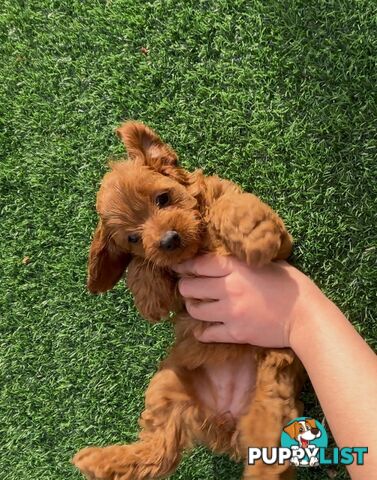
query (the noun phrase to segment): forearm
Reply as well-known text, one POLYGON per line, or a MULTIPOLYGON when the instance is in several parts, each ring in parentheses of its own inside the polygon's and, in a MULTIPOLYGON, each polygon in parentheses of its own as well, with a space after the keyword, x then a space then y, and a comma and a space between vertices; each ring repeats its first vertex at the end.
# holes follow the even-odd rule
POLYGON ((346 447, 368 447, 369 451, 365 458, 365 466, 351 465, 349 470, 354 480, 371 480, 377 471, 377 358, 339 310, 308 277, 294 267, 284 262, 272 262, 258 269, 253 269, 233 258, 207 255, 176 267, 176 271, 181 275, 194 274, 197 278, 182 278, 179 285, 180 292, 186 299, 186 307, 191 316, 208 323, 215 322, 196 338, 203 342, 248 343, 265 347, 292 347, 306 368, 339 448, 346 447), (208 302, 208 298, 218 301, 208 302))
POLYGON ((314 312, 293 327, 290 339, 292 347, 303 363, 309 375, 334 437, 339 448, 354 446, 365 446, 369 447, 369 452, 365 457, 365 466, 361 467, 354 464, 350 465, 349 471, 353 479, 361 480, 373 478, 377 469, 377 410, 377 358, 374 353, 361 338, 337 307, 326 298, 322 298, 309 309, 314 312))

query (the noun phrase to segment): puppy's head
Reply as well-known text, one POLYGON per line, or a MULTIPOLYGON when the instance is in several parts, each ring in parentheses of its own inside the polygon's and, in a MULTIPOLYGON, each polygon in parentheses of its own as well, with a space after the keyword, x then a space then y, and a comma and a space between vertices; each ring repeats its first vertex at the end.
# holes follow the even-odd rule
POLYGON ((97 211, 100 217, 100 221, 94 236, 90 250, 88 274, 88 289, 94 293, 103 292, 112 288, 122 275, 133 254, 161 267, 167 267, 196 255, 199 248, 201 236, 201 220, 198 198, 197 176, 178 167, 176 153, 167 145, 149 128, 139 122, 126 122, 116 131, 127 149, 129 160, 110 163, 111 170, 104 176, 97 198, 97 211))
POLYGON ((303 444, 307 446, 310 440, 312 440, 321 436, 321 432, 317 427, 314 419, 308 418, 301 421, 296 421, 289 425, 284 428, 284 432, 286 432, 292 439, 296 439, 298 442, 303 444))

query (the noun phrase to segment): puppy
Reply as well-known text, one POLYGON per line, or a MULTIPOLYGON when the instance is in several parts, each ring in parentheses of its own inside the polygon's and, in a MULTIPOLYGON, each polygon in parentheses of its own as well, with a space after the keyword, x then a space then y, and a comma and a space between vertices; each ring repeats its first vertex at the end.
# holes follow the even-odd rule
MULTIPOLYGON (((288 422, 301 414, 302 407, 297 398, 302 382, 302 366, 290 349, 265 349, 241 344, 204 344, 196 340, 193 332, 205 330, 206 324, 191 318, 185 309, 177 288, 177 278, 170 266, 206 252, 235 256, 253 266, 262 265, 274 259, 286 259, 291 251, 291 239, 282 221, 274 211, 252 194, 244 193, 232 182, 213 176, 204 176, 200 169, 191 173, 178 166, 176 153, 149 128, 139 122, 126 122, 117 131, 128 152, 128 160, 111 163, 98 192, 96 205, 99 221, 90 249, 88 271, 88 289, 95 294, 110 290, 127 271, 127 285, 133 294, 136 306, 142 316, 154 322, 167 318, 174 322, 176 339, 170 352, 151 381, 145 395, 145 409, 141 416, 139 440, 135 444, 85 448, 75 455, 73 462, 89 479, 135 480, 165 478, 176 469, 183 451, 197 444, 206 444, 213 452, 229 454, 235 460, 246 460, 248 447, 279 447, 282 428, 288 422)), ((243 479, 291 479, 292 473, 288 462, 284 465, 245 464, 243 479)))

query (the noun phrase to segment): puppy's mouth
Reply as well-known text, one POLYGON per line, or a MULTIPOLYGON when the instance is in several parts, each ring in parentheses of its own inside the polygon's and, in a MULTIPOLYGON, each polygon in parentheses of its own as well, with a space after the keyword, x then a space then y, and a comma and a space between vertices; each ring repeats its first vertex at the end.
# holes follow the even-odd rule
POLYGON ((199 246, 199 242, 190 242, 175 231, 169 231, 151 248, 146 250, 148 260, 161 267, 169 267, 194 257, 198 252, 199 246))

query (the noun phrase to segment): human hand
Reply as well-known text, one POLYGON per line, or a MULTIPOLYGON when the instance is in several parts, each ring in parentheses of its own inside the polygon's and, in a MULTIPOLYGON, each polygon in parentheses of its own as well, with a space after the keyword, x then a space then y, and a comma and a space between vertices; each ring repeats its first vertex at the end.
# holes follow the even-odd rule
POLYGON ((210 325, 197 339, 203 342, 248 343, 264 347, 291 347, 291 337, 300 320, 310 317, 311 312, 320 301, 329 301, 313 282, 304 274, 284 261, 272 262, 262 267, 253 269, 233 257, 217 256, 210 253, 175 266, 174 270, 182 277, 179 282, 179 290, 185 300, 187 310, 192 317, 206 322, 210 325))

